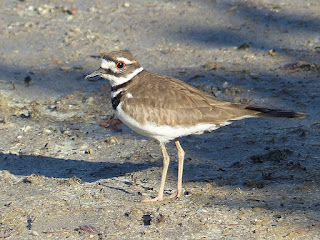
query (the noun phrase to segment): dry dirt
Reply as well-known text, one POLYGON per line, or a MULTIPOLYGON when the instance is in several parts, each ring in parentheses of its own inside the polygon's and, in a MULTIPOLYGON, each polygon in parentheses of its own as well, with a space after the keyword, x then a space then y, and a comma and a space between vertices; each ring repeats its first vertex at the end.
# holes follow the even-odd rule
MULTIPOLYGON (((65 1, 17 0, 1 0, 0 8, 0 239, 320 239, 320 96, 319 92, 320 84, 320 0, 227 0, 153 1, 69 0, 65 1), (306 119, 248 119, 200 136, 192 136, 181 139, 181 143, 186 152, 186 162, 184 178, 184 195, 181 199, 156 203, 140 203, 141 199, 156 196, 161 177, 162 157, 158 143, 138 135, 113 119, 108 83, 102 80, 91 82, 83 80, 84 76, 99 67, 101 54, 118 49, 129 49, 146 69, 179 78, 220 98, 232 101, 293 110, 309 113, 306 119)), ((167 147, 172 158, 166 189, 166 195, 174 189, 177 176, 176 149, 171 142, 167 147)))

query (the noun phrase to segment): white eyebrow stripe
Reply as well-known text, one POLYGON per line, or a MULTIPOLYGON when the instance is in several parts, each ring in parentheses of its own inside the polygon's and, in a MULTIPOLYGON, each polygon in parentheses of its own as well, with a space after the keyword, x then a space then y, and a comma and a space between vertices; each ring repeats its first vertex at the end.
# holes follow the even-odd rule
POLYGON ((115 64, 114 62, 105 60, 106 59, 102 59, 101 66, 101 68, 106 69, 114 69, 116 65, 115 64))
POLYGON ((127 59, 123 57, 121 57, 117 58, 118 61, 122 61, 126 64, 133 64, 134 62, 127 59))

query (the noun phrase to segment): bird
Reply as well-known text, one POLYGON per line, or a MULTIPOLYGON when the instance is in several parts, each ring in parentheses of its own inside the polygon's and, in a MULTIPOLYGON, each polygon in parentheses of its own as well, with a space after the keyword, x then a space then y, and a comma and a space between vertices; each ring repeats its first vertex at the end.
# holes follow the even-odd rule
POLYGON ((304 118, 307 114, 296 112, 269 108, 251 105, 239 104, 221 100, 178 79, 171 77, 150 72, 144 69, 133 55, 128 50, 112 51, 102 57, 100 68, 85 77, 87 79, 98 76, 103 78, 109 80, 111 87, 111 101, 115 116, 134 131, 144 136, 155 139, 159 142, 163 156, 163 168, 160 186, 157 197, 143 200, 143 202, 156 202, 174 198, 180 198, 182 194, 182 181, 185 152, 181 146, 179 140, 180 137, 212 131, 238 120, 255 117, 273 117, 296 118, 304 118), (174 140, 177 149, 178 157, 178 174, 176 191, 168 197, 164 197, 164 190, 170 159, 166 149, 166 143, 174 140))

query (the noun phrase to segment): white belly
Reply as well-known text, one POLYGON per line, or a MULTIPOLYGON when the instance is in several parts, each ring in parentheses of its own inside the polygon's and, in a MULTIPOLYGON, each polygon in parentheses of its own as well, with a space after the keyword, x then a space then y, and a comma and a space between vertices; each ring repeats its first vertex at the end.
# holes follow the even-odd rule
MULTIPOLYGON (((153 123, 148 122, 143 126, 134 119, 126 114, 122 109, 122 103, 120 103, 116 109, 115 114, 122 122, 133 130, 142 135, 156 139, 160 142, 166 143, 176 138, 193 134, 201 134, 205 131, 211 131, 216 129, 220 127, 215 124, 198 124, 194 126, 188 127, 179 126, 175 127, 169 126, 167 125, 159 126, 153 123)), ((229 122, 223 125, 231 124, 229 122)))

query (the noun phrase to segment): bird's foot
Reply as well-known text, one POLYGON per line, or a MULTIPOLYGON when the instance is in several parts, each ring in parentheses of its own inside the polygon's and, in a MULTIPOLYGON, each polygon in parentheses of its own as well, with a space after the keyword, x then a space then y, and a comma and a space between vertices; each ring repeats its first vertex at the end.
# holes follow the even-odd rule
POLYGON ((157 197, 150 199, 145 199, 140 202, 142 202, 146 203, 147 202, 159 202, 164 200, 163 196, 157 196, 157 197))
POLYGON ((176 199, 181 197, 181 191, 177 191, 179 190, 176 191, 168 197, 168 199, 172 199, 172 198, 176 199))
POLYGON ((176 199, 181 197, 181 192, 183 191, 175 191, 175 192, 167 197, 164 197, 159 195, 155 198, 151 199, 145 199, 141 201, 143 202, 159 202, 165 200, 176 199))

